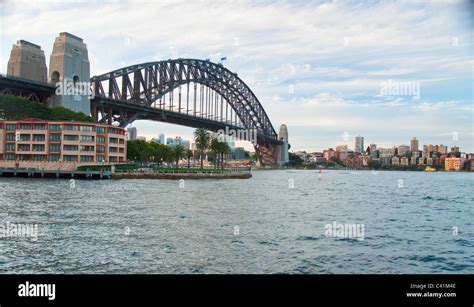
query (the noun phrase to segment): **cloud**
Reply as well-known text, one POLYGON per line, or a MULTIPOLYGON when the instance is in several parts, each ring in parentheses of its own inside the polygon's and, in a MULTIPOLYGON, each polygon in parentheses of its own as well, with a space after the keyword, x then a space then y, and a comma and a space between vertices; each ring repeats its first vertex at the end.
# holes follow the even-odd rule
MULTIPOLYGON (((317 129, 354 129, 373 135, 385 134, 377 140, 389 143, 399 141, 395 132, 382 132, 409 129, 415 134, 421 129, 425 132, 426 142, 430 142, 430 125, 433 139, 439 129, 449 127, 460 131, 465 127, 472 127, 472 43, 469 38, 472 25, 465 2, 403 1, 358 2, 354 1, 202 1, 34 1, 20 1, 6 0, 0 13, 1 25, 0 73, 4 73, 11 46, 17 39, 25 39, 40 44, 49 59, 54 39, 58 32, 67 31, 82 37, 88 45, 92 74, 101 74, 124 66, 151 61, 178 57, 209 58, 215 62, 222 56, 227 56, 225 66, 238 74, 252 89, 264 106, 276 128, 282 123, 295 125, 297 130, 294 148, 309 146, 321 149, 335 145, 326 140, 318 143, 317 129), (421 85, 421 100, 417 102, 405 97, 380 97, 380 83, 390 79, 404 81, 418 81, 421 85), (299 127, 306 124, 310 133, 299 127)), ((138 129, 159 133, 162 125, 136 122, 138 129)), ((466 150, 474 151, 472 140, 462 143, 466 150)))

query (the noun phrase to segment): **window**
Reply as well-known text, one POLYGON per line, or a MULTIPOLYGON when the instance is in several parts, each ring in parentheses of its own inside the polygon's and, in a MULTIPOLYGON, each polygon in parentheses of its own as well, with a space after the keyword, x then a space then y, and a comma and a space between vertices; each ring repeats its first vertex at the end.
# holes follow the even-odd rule
POLYGON ((30 155, 19 155, 19 160, 23 161, 27 161, 30 160, 30 155))
POLYGON ((116 138, 111 138, 113 137, 109 138, 109 142, 111 143, 115 143, 113 144, 118 143, 118 139, 116 138))
POLYGON ((81 152, 93 152, 94 150, 94 146, 81 146, 81 152))
POLYGON ((33 158, 34 161, 43 161, 45 160, 45 156, 43 155, 34 155, 33 158))
POLYGON ((78 145, 64 145, 63 150, 68 151, 78 151, 78 145))
POLYGON ((5 156, 5 160, 14 160, 16 159, 16 155, 14 154, 6 154, 5 156))
POLYGON ((96 160, 98 161, 96 162, 104 162, 105 161, 105 157, 103 156, 97 156, 96 160))
POLYGON ((15 144, 6 144, 5 146, 5 150, 8 151, 15 151, 16 147, 15 144))
POLYGON ((78 126, 76 125, 64 125, 64 130, 72 131, 76 131, 78 130, 78 126))
POLYGON ((46 125, 44 124, 36 124, 35 127, 36 130, 44 130, 46 129, 46 125))
POLYGON ((33 141, 45 141, 45 135, 43 134, 34 134, 33 137, 33 141))
POLYGON ((64 135, 63 138, 65 141, 77 141, 79 140, 79 136, 77 135, 64 135))
POLYGON ((50 141, 58 142, 61 141, 61 135, 59 134, 51 134, 49 137, 50 141))
POLYGON ((31 135, 27 134, 21 134, 20 137, 20 141, 30 141, 31 137, 31 135))
POLYGON ((60 152, 61 148, 60 145, 54 144, 56 145, 49 145, 49 151, 54 152, 60 152))
POLYGON ((25 130, 31 130, 32 128, 31 124, 20 124, 20 129, 25 130))
POLYGON ((81 154, 80 158, 80 161, 83 162, 93 162, 93 156, 83 156, 81 154))
POLYGON ((57 124, 50 124, 49 126, 51 131, 60 131, 61 129, 61 125, 57 124))
POLYGON ((110 153, 117 153, 118 151, 119 150, 115 147, 110 147, 109 150, 110 153))
POLYGON ((102 146, 98 146, 96 151, 98 152, 96 153, 105 153, 105 147, 102 146))
POLYGON ((53 155, 49 155, 48 157, 48 161, 59 161, 60 157, 60 155, 54 154, 53 155))
POLYGON ((58 71, 54 71, 51 75, 51 81, 52 83, 56 83, 60 81, 60 75, 58 71))
POLYGON ((13 131, 17 130, 16 129, 16 124, 6 124, 6 130, 13 131))
POLYGON ((45 145, 41 144, 35 144, 34 146, 33 144, 33 149, 31 150, 36 151, 43 151, 41 152, 45 151, 45 145))
POLYGON ((117 157, 110 157, 109 160, 111 162, 118 162, 117 157))
POLYGON ((30 145, 28 144, 19 144, 18 147, 18 151, 30 151, 30 145))
POLYGON ((64 155, 64 161, 69 162, 77 161, 77 155, 64 155))
POLYGON ((15 141, 16 139, 15 134, 6 134, 6 140, 9 141, 15 141))
POLYGON ((101 144, 105 144, 105 137, 101 136, 97 136, 97 143, 101 144))
POLYGON ((93 131, 92 126, 80 126, 80 131, 93 131))
POLYGON ((81 142, 94 142, 94 137, 92 136, 85 135, 81 135, 81 142))
POLYGON ((96 127, 96 132, 100 134, 105 134, 105 128, 103 127, 96 127))

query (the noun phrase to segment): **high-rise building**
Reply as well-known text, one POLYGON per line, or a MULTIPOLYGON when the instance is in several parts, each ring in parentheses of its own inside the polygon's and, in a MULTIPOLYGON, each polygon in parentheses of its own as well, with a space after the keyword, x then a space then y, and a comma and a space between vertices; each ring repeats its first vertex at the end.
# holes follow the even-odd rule
POLYGON ((354 152, 361 153, 364 151, 364 137, 358 136, 356 136, 354 140, 355 145, 354 146, 354 152))
POLYGON ((419 150, 419 141, 415 138, 417 137, 413 137, 413 138, 410 143, 411 152, 414 152, 419 150))
POLYGON ((159 138, 159 143, 161 144, 165 144, 165 135, 162 133, 160 133, 159 138))
POLYGON ((174 145, 175 143, 173 138, 170 137, 166 139, 166 145, 174 145))
POLYGON ((127 127, 128 136, 128 140, 136 140, 137 138, 137 128, 135 127, 129 127, 128 129, 127 127))

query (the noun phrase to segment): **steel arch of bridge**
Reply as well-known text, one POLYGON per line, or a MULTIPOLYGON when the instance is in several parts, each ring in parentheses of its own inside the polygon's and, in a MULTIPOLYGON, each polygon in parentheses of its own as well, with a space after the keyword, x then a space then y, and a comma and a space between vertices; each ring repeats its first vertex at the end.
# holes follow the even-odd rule
POLYGON ((196 59, 172 59, 164 61, 152 62, 125 67, 90 79, 94 86, 95 96, 91 101, 93 114, 99 122, 118 121, 123 127, 138 119, 147 119, 161 121, 194 127, 202 127, 215 131, 227 127, 235 129, 240 128, 257 130, 257 144, 256 148, 267 161, 260 161, 265 164, 276 163, 276 147, 281 144, 268 116, 258 99, 249 87, 234 73, 226 69, 223 65, 196 59))

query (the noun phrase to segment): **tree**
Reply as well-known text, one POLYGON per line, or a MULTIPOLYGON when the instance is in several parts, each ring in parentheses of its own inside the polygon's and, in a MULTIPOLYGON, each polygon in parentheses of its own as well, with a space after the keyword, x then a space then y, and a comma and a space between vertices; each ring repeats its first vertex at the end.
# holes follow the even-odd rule
POLYGON ((210 144, 209 148, 215 158, 214 164, 214 168, 217 168, 218 166, 218 159, 220 151, 220 143, 217 138, 213 138, 210 143, 210 144))
POLYGON ((209 147, 210 140, 211 138, 209 133, 203 128, 199 128, 194 131, 194 142, 195 140, 196 147, 199 152, 200 156, 200 165, 202 169, 203 167, 203 163, 204 153, 209 147))
POLYGON ((224 156, 229 154, 230 152, 230 148, 227 142, 220 142, 217 138, 213 138, 210 143, 210 149, 213 154, 215 157, 215 165, 216 169, 219 165, 219 162, 221 165, 222 170, 224 167, 224 156))
POLYGON ((172 156, 173 156, 176 163, 176 168, 178 168, 179 161, 185 156, 186 152, 186 150, 183 145, 179 144, 172 146, 172 156))
POLYGON ((191 159, 193 156, 193 151, 189 149, 187 150, 186 151, 186 155, 188 163, 188 170, 190 167, 190 163, 191 159))
POLYGON ((227 142, 220 142, 219 148, 219 152, 221 156, 221 160, 220 158, 221 163, 221 167, 223 170, 224 166, 224 156, 229 154, 231 150, 227 142))

